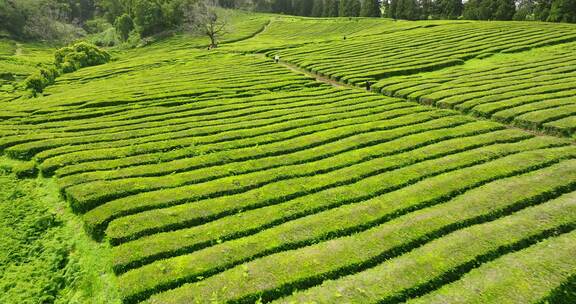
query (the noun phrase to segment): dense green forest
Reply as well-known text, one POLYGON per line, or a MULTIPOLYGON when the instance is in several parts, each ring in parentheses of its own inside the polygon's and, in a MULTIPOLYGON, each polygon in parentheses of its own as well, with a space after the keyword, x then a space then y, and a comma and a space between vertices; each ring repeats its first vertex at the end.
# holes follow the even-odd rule
POLYGON ((0 0, 0 37, 5 36, 22 39, 61 40, 70 41, 86 35, 100 33, 100 45, 111 45, 128 40, 132 34, 136 39, 174 30, 198 30, 196 25, 206 19, 215 19, 216 14, 208 11, 207 7, 217 6, 255 11, 314 17, 385 17, 412 20, 440 19, 501 20, 532 20, 554 22, 576 22, 576 0, 471 0, 465 3, 461 0, 288 0, 17 0, 0 0))
POLYGON ((169 30, 185 28, 190 24, 197 24, 202 22, 204 17, 213 14, 207 9, 219 4, 213 1, 187 0, 58 0, 24 1, 0 0, 0 35, 21 39, 60 40, 73 40, 79 37, 91 34, 102 33, 106 35, 116 35, 123 40, 127 40, 132 31, 136 32, 141 38, 169 30))

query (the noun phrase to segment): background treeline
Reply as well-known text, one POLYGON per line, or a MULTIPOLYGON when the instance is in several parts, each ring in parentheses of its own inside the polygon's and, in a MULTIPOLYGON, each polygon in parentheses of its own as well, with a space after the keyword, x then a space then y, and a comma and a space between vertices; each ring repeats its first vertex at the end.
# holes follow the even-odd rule
POLYGON ((0 0, 0 36, 10 36, 18 38, 55 40, 60 37, 74 36, 80 35, 82 30, 80 25, 87 20, 93 18, 95 11, 95 6, 93 0, 0 0))
POLYGON ((207 8, 216 6, 235 7, 235 2, 228 0, 83 0, 0 0, 0 38, 6 37, 25 39, 58 40, 63 37, 72 40, 84 35, 107 32, 126 40, 131 32, 136 32, 140 38, 171 30, 189 28, 193 22, 206 20, 205 16, 212 13, 207 8))
POLYGON ((319 17, 381 17, 381 3, 377 0, 328 0, 324 1, 302 0, 272 0, 274 1, 255 0, 254 4, 255 10, 267 11, 284 14, 306 16, 319 17))
POLYGON ((365 16, 376 17, 381 15, 389 18, 413 20, 434 19, 459 19, 482 20, 508 20, 529 21, 533 20, 555 22, 576 22, 576 0, 470 0, 465 3, 461 0, 382 0, 378 1, 368 0, 253 0, 253 6, 256 10, 287 14, 316 17, 334 17, 365 16))
POLYGON ((134 32, 140 38, 171 30, 183 28, 184 24, 194 23, 194 19, 198 19, 198 11, 206 11, 205 6, 214 6, 293 15, 317 17, 378 17, 382 16, 397 19, 417 20, 430 19, 512 20, 532 20, 556 22, 576 22, 576 0, 469 0, 465 3, 460 0, 0 0, 0 36, 10 36, 14 38, 54 40, 61 38, 73 40, 80 36, 92 33, 104 33, 117 39, 126 40, 134 32))

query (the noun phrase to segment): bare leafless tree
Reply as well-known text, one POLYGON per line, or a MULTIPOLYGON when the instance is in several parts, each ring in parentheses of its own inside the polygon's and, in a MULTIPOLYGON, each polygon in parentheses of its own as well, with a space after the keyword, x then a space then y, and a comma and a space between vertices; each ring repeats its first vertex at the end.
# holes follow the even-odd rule
POLYGON ((210 40, 209 49, 218 47, 220 37, 229 32, 230 30, 229 21, 227 16, 222 10, 215 7, 211 1, 193 0, 189 0, 185 5, 183 10, 184 14, 184 29, 189 32, 207 36, 210 40))
POLYGON ((227 19, 222 16, 218 15, 215 10, 211 10, 209 9, 203 21, 204 33, 209 37, 211 41, 210 48, 216 48, 218 45, 218 41, 219 37, 227 33, 228 31, 228 23, 227 19))

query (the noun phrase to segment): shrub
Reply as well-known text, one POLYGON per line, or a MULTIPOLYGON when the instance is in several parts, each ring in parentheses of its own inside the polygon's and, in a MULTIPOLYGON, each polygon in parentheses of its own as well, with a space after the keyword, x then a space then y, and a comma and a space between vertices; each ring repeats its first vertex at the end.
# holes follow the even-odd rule
POLYGON ((55 65, 65 72, 70 72, 78 69, 84 67, 98 65, 106 63, 110 60, 110 56, 108 52, 104 51, 93 45, 85 42, 81 42, 72 46, 59 49, 55 54, 55 65))
POLYGON ((116 45, 120 43, 119 38, 116 29, 112 27, 103 32, 100 33, 90 38, 90 42, 97 46, 102 47, 111 47, 116 45))
POLYGON ((41 93, 46 85, 46 81, 40 72, 36 72, 28 76, 24 82, 25 89, 26 88, 31 90, 35 93, 41 93))
POLYGON ((54 66, 40 69, 40 73, 46 81, 49 84, 53 83, 55 80, 59 75, 59 73, 58 71, 54 66))
POLYGON ((45 87, 53 83, 60 73, 58 69, 53 66, 44 67, 27 77, 24 83, 25 88, 32 90, 34 94, 42 92, 45 87))
POLYGON ((132 48, 136 47, 141 43, 141 39, 139 33, 135 31, 132 31, 129 35, 127 41, 125 41, 124 45, 127 47, 132 47, 132 48))

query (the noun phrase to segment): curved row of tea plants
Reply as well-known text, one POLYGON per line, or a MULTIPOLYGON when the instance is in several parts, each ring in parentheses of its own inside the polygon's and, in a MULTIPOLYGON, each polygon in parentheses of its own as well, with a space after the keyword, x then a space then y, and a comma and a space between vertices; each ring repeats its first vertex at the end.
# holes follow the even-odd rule
POLYGON ((472 61, 462 66, 424 74, 391 78, 377 82, 373 87, 389 96, 399 96, 444 108, 451 108, 482 117, 489 117, 502 122, 529 129, 544 131, 565 136, 573 136, 576 129, 576 78, 576 44, 570 43, 512 55, 499 55, 488 59, 472 61))
POLYGON ((470 23, 445 24, 402 31, 397 31, 381 35, 355 37, 347 39, 266 52, 272 56, 278 54, 286 61, 292 63, 316 73, 347 83, 358 84, 368 80, 374 81, 392 76, 418 73, 461 64, 465 61, 477 57, 483 57, 502 52, 506 53, 517 52, 546 45, 557 44, 576 40, 576 32, 574 26, 563 26, 557 27, 533 23, 474 22, 470 23))
POLYGON ((334 39, 292 47, 261 50, 269 56, 280 55, 284 61, 323 76, 342 82, 363 86, 366 81, 374 82, 371 90, 440 107, 451 108, 528 129, 540 131, 554 135, 572 137, 576 130, 576 120, 573 100, 576 88, 574 84, 574 43, 576 36, 576 29, 573 25, 557 27, 548 24, 530 23, 475 22, 467 23, 438 23, 430 22, 422 26, 395 30, 374 35, 369 31, 344 39, 334 39))

